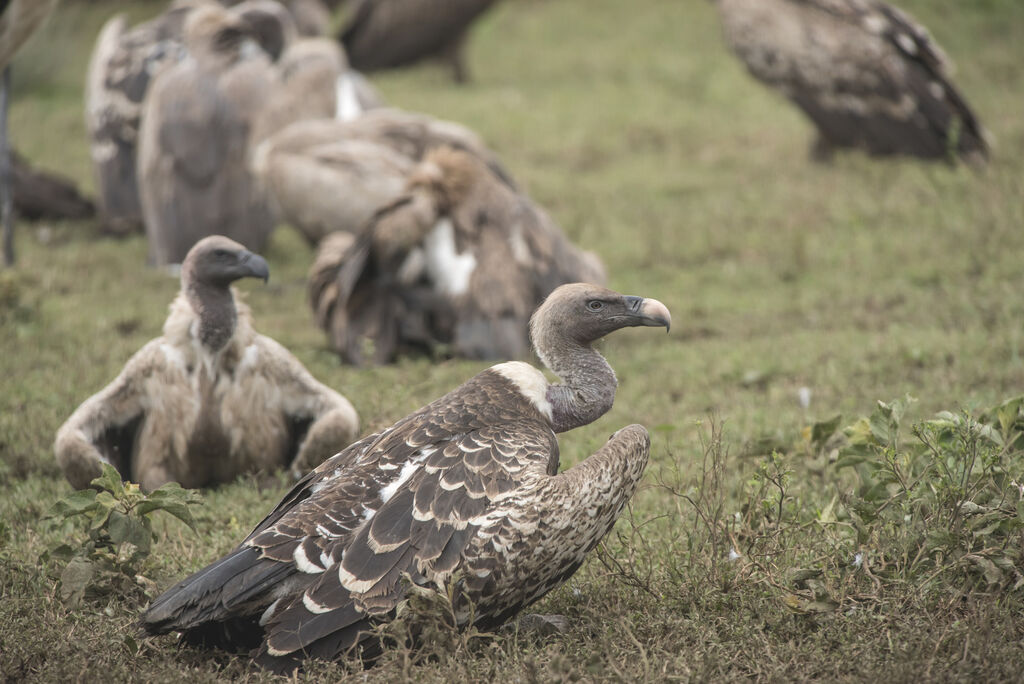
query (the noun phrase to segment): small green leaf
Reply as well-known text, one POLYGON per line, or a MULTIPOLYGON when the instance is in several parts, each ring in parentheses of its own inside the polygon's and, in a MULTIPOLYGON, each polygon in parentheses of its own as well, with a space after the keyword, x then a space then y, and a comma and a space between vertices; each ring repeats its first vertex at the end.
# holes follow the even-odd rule
POLYGON ((111 465, 105 463, 101 465, 102 471, 100 476, 92 480, 91 484, 97 486, 113 495, 117 498, 121 498, 124 492, 124 488, 120 473, 111 465))
POLYGON ((811 444, 819 448, 823 446, 837 431, 842 418, 842 414, 837 414, 829 419, 815 423, 812 428, 811 435, 811 444))

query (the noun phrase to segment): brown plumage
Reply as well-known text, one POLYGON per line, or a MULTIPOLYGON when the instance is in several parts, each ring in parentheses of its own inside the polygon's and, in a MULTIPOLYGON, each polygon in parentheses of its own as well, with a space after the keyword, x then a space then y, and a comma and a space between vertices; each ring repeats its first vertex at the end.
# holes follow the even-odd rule
POLYGON ((377 210, 400 197, 414 168, 430 150, 446 145, 467 151, 481 158, 508 184, 513 184, 495 156, 472 131, 454 123, 393 109, 371 109, 352 121, 308 120, 292 124, 261 144, 254 157, 254 170, 271 197, 281 219, 296 228, 314 245, 327 234, 338 231, 359 232, 377 210))
MULTIPOLYGON (((281 0, 279 4, 289 14, 292 24, 299 35, 313 37, 326 36, 330 29, 331 20, 330 9, 320 0, 281 0)), ((239 4, 239 0, 220 0, 221 4, 228 6, 234 6, 239 4)))
POLYGON ((30 220, 50 219, 55 220, 78 220, 90 218, 96 213, 93 202, 81 194, 73 181, 59 174, 42 170, 31 165, 15 151, 12 150, 13 190, 13 201, 14 209, 18 216, 30 220))
POLYGON ((466 32, 471 24, 496 1, 494 0, 358 0, 351 9, 349 19, 339 36, 354 68, 365 72, 404 66, 426 58, 441 57, 451 64, 455 81, 462 82, 468 80, 468 72, 463 55, 466 32))
POLYGON ((816 124, 819 136, 814 152, 817 158, 826 158, 833 148, 861 148, 874 155, 902 154, 934 159, 983 161, 989 150, 984 130, 968 104, 949 78, 949 62, 925 29, 900 10, 879 0, 713 0, 721 16, 726 40, 756 78, 782 91, 816 124))
POLYGON ((643 426, 632 425, 617 431, 601 449, 575 467, 559 474, 558 433, 595 421, 613 405, 616 374, 591 343, 623 326, 669 326, 669 311, 658 301, 627 297, 594 285, 572 284, 555 290, 532 318, 532 338, 542 359, 564 382, 550 385, 542 372, 523 362, 509 362, 490 367, 453 391, 379 433, 364 438, 325 463, 300 482, 232 553, 179 583, 152 602, 141 623, 151 633, 182 631, 186 642, 252 649, 259 664, 281 671, 293 670, 305 657, 335 659, 360 650, 370 657, 381 645, 366 631, 393 616, 406 596, 405 576, 418 586, 453 594, 453 611, 458 627, 494 628, 568 579, 612 526, 637 487, 648 458, 649 438, 643 426))
POLYGON ((352 405, 338 393, 316 381, 296 358, 274 340, 254 332, 248 307, 238 301, 229 283, 242 277, 268 277, 266 261, 225 237, 212 235, 191 249, 181 270, 182 290, 173 303, 161 337, 152 340, 131 358, 115 381, 80 405, 57 433, 55 451, 58 463, 73 486, 84 489, 100 472, 100 463, 113 464, 125 478, 138 482, 148 491, 172 480, 191 488, 229 482, 242 473, 267 472, 287 467, 298 477, 349 443, 358 433, 358 419, 352 405))
POLYGON ((125 15, 117 15, 108 20, 98 35, 89 64, 85 88, 85 115, 101 216, 106 231, 118 234, 142 231, 143 225, 136 170, 136 153, 144 98, 154 77, 165 68, 180 61, 185 55, 182 35, 185 16, 203 0, 178 1, 155 18, 127 30, 125 15))
POLYGON ((350 363, 363 363, 368 340, 373 342, 372 363, 388 363, 403 349, 448 345, 455 355, 471 358, 522 358, 527 351, 526 324, 530 313, 556 286, 572 281, 603 282, 605 275, 599 258, 572 245, 551 218, 524 195, 506 185, 476 156, 444 146, 429 153, 410 177, 405 194, 377 213, 350 247, 340 254, 335 244, 325 244, 310 274, 310 298, 319 325, 328 333, 333 347, 350 363))
POLYGON ((350 69, 342 49, 337 42, 327 38, 301 38, 290 44, 277 62, 278 85, 274 93, 270 96, 253 132, 253 139, 261 141, 291 124, 302 121, 332 119, 346 120, 359 116, 366 110, 382 106, 382 98, 365 79, 350 69))
POLYGON ((185 43, 190 57, 161 72, 154 80, 144 103, 138 155, 138 176, 151 262, 157 265, 180 263, 192 245, 204 236, 220 233, 260 251, 274 227, 274 219, 263 194, 248 169, 252 130, 262 111, 267 97, 277 86, 275 69, 264 53, 246 56, 247 25, 232 13, 215 5, 205 5, 190 12, 185 19, 185 43))

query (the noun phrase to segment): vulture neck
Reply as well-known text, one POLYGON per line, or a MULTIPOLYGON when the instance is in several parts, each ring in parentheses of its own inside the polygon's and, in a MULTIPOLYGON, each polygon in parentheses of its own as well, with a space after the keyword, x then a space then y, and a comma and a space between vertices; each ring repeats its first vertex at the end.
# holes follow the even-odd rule
POLYGON ((561 383, 549 385, 545 395, 551 407, 553 429, 558 434, 593 422, 610 410, 613 404, 617 383, 616 375, 604 357, 588 344, 582 344, 563 338, 549 340, 542 338, 536 341, 536 347, 543 363, 561 379, 561 383))
POLYGON ((198 336, 201 343, 212 352, 217 352, 224 348, 234 334, 238 316, 233 294, 228 286, 221 286, 200 282, 189 282, 186 286, 186 296, 198 319, 198 336))

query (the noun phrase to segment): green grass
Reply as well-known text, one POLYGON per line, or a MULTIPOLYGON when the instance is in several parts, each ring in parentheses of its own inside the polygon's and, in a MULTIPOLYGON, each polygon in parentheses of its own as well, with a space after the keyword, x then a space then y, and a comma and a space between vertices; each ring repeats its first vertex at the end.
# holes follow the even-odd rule
MULTIPOLYGON (((648 481, 603 554, 534 608, 571 617, 570 633, 544 639, 451 640, 445 657, 418 663, 399 649, 368 673, 320 663, 299 677, 313 681, 590 680, 688 679, 1001 680, 1020 678, 1024 606, 1019 589, 971 584, 958 575, 881 582, 849 569, 851 549, 813 524, 836 494, 845 502, 855 493, 856 479, 805 447, 802 428, 840 412, 846 424, 872 411, 876 400, 915 395, 907 424, 944 409, 985 408, 1024 389, 1024 120, 1020 116, 1024 77, 1024 5, 1013 0, 906 0, 902 4, 924 22, 959 65, 957 80, 997 139, 994 161, 984 172, 845 154, 827 167, 807 162, 811 129, 790 105, 752 81, 723 47, 710 3, 669 0, 507 0, 486 17, 470 41, 471 86, 455 87, 435 64, 374 78, 393 104, 460 121, 477 130, 573 239, 602 254, 616 290, 662 299, 674 313, 671 335, 636 329, 616 334, 602 347, 621 379, 615 408, 597 423, 561 438, 563 466, 577 463, 621 425, 640 421, 653 431, 648 481), (674 477, 685 492, 719 498, 725 518, 774 498, 758 489, 768 444, 783 450, 777 466, 787 471, 782 520, 774 519, 768 545, 730 564, 724 559, 732 542, 703 528, 695 508, 656 483, 674 477), (815 613, 792 602, 804 592, 790 575, 799 568, 820 568, 838 609, 815 613), (721 481, 697 486, 711 422, 721 427, 721 481), (796 401, 801 386, 813 393, 807 410, 796 401)), ((49 681, 271 680, 239 658, 177 649, 171 637, 131 642, 139 606, 118 598, 68 609, 37 558, 63 538, 40 519, 69 491, 50 451, 55 430, 79 402, 114 377, 130 354, 158 333, 178 283, 144 267, 145 240, 101 238, 92 223, 18 226, 19 263, 0 282, 0 677, 49 681)), ((270 286, 243 284, 260 330, 289 347, 317 377, 349 396, 368 430, 385 426, 484 368, 479 362, 406 360, 393 367, 357 370, 340 365, 313 324, 303 290, 311 252, 295 233, 282 228, 265 251, 273 273, 270 286)), ((27 157, 92 187, 80 96, 91 42, 105 17, 126 3, 68 1, 16 63, 11 139, 27 157)), ((162 588, 229 550, 284 492, 284 480, 270 486, 243 481, 205 493, 195 535, 176 522, 154 521, 161 534, 147 570, 162 588)), ((880 536, 855 548, 883 558, 880 536)), ((144 17, 159 4, 128 4, 133 19, 144 17)))

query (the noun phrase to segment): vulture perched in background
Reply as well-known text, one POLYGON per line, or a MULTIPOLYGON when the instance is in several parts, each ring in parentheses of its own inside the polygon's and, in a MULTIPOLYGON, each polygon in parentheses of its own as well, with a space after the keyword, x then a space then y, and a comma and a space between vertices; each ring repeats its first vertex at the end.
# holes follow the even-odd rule
POLYGON ((877 0, 713 0, 722 20, 726 41, 756 78, 782 91, 816 124, 819 136, 814 147, 814 157, 826 160, 834 148, 861 148, 873 155, 909 155, 931 159, 984 161, 989 152, 986 134, 974 113, 950 80, 948 60, 923 27, 898 9, 877 0))
POLYGON ((101 216, 106 230, 119 235, 140 231, 143 225, 136 170, 136 153, 143 102, 151 81, 162 69, 181 60, 185 54, 182 36, 185 16, 204 0, 180 0, 158 17, 126 30, 126 17, 119 14, 108 20, 99 33, 90 59, 85 87, 85 114, 101 216))
POLYGON ((481 359, 522 358, 528 350, 526 327, 530 312, 557 286, 571 281, 604 282, 605 274, 599 258, 572 245, 551 218, 527 197, 504 184, 476 155, 446 147, 431 151, 412 174, 406 193, 376 214, 356 239, 343 233, 322 242, 310 274, 310 299, 318 324, 327 332, 333 346, 349 363, 363 363, 368 341, 373 341, 372 363, 388 363, 401 351, 409 348, 430 349, 447 344, 456 356, 481 359))
POLYGON ((365 437, 321 465, 300 482, 235 550, 156 597, 142 618, 142 627, 152 634, 181 631, 185 642, 234 649, 253 649, 257 663, 278 671, 291 672, 306 658, 338 659, 350 654, 370 659, 381 650, 381 641, 369 631, 392 618, 408 594, 409 583, 452 597, 453 626, 492 630, 571 577, 594 546, 608 533, 636 489, 648 460, 649 435, 640 424, 619 429, 596 453, 560 474, 558 434, 592 422, 612 408, 617 381, 614 371, 591 343, 624 326, 670 326, 669 310, 656 300, 622 295, 597 286, 576 283, 555 290, 533 316, 530 333, 540 359, 562 382, 550 385, 543 372, 523 362, 505 362, 486 369, 456 389, 378 433, 365 437))
POLYGON ((152 340, 134 355, 114 382, 81 404, 56 434, 55 451, 58 463, 74 488, 85 488, 101 471, 101 463, 113 464, 123 476, 150 491, 172 480, 188 488, 229 482, 244 473, 267 472, 287 467, 299 477, 351 442, 358 434, 358 417, 347 399, 315 380, 299 361, 276 341, 254 332, 248 307, 238 302, 230 284, 244 277, 268 278, 267 262, 226 237, 214 236, 202 240, 190 251, 181 269, 181 292, 172 304, 162 337, 152 340))
POLYGON ((400 197, 413 170, 429 151, 441 146, 449 146, 469 152, 481 159, 510 187, 515 186, 496 157, 472 131, 458 124, 400 110, 383 108, 368 111, 351 121, 310 120, 293 123, 262 143, 254 156, 254 170, 267 190, 280 217, 301 232, 311 244, 318 244, 325 235, 336 231, 359 232, 377 210, 400 197))
POLYGON ((466 33, 471 23, 491 6, 496 0, 355 0, 348 14, 348 19, 339 36, 353 67, 360 71, 371 71, 405 66, 426 58, 439 57, 451 63, 454 80, 461 83, 469 80, 463 52, 466 33))
POLYGON ((273 65, 262 51, 250 56, 248 25, 229 10, 210 4, 196 8, 185 17, 184 35, 189 57, 157 75, 144 102, 138 154, 139 188, 152 265, 179 264, 191 246, 205 236, 220 233, 260 251, 276 224, 263 194, 249 171, 250 136, 269 94, 277 87, 277 76, 273 65))
POLYGON ((10 94, 10 62, 24 43, 40 27, 56 6, 58 0, 0 0, 0 222, 2 226, 1 248, 4 266, 12 266, 15 260, 13 230, 13 165, 8 137, 8 110, 10 94))
POLYGON ((354 119, 369 109, 382 106, 382 99, 373 87, 359 74, 350 69, 342 49, 337 42, 327 38, 299 38, 286 48, 277 63, 279 82, 277 89, 267 101, 264 109, 258 118, 252 140, 261 141, 290 124, 301 121, 331 119, 345 120, 354 119))

